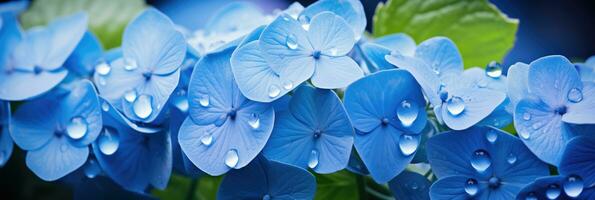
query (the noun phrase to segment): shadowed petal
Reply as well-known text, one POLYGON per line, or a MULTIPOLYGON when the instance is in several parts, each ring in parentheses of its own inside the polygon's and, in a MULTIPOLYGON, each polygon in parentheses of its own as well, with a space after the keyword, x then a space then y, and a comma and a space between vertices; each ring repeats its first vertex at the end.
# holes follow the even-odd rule
POLYGON ((76 147, 69 144, 68 138, 64 136, 60 137, 55 137, 53 135, 48 144, 38 149, 27 152, 26 163, 29 169, 34 172, 37 176, 46 181, 54 181, 74 171, 80 167, 86 162, 89 151, 88 146, 80 147, 76 147))

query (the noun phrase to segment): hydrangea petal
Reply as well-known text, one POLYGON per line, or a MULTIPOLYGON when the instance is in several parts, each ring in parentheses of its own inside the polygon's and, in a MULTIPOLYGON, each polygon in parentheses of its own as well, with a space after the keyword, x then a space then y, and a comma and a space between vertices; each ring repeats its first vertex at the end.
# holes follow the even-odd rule
MULTIPOLYGON (((518 200, 524 200, 533 198, 538 199, 549 199, 546 192, 552 184, 556 185, 562 189, 561 185, 566 177, 564 176, 548 176, 546 177, 541 177, 536 179, 531 183, 525 186, 519 193, 516 198, 518 200)), ((572 199, 568 197, 564 191, 561 191, 559 195, 556 199, 564 200, 565 199, 572 199)))
POLYGON ((60 70, 56 72, 41 72, 38 74, 26 72, 16 71, 9 73, 0 72, 0 99, 11 101, 17 101, 29 99, 41 95, 50 90, 60 83, 67 76, 68 72, 67 70, 60 70))
POLYGON ((239 30, 243 30, 252 29, 261 25, 265 23, 265 16, 263 16, 262 11, 255 5, 249 2, 232 2, 221 8, 214 13, 216 14, 210 16, 205 26, 205 30, 216 33, 220 33, 231 32, 239 30), (249 20, 241 20, 243 19, 251 19, 249 20))
POLYGON ((385 56, 390 55, 391 51, 391 50, 384 46, 378 44, 372 43, 366 43, 362 45, 362 52, 366 58, 370 61, 370 63, 375 69, 382 70, 387 69, 391 69, 395 68, 394 65, 393 65, 386 61, 385 56))
POLYGON ((507 89, 508 97, 510 98, 512 106, 512 111, 521 99, 529 97, 530 95, 528 86, 529 86, 528 80, 529 69, 529 65, 519 62, 513 65, 508 69, 507 78, 507 89))
POLYGON ((554 108, 565 105, 568 101, 568 93, 573 89, 581 89, 582 85, 580 77, 573 64, 564 57, 562 56, 546 56, 531 62, 528 75, 528 87, 530 92, 538 97, 547 104, 554 108))
POLYGON ((330 12, 321 12, 313 17, 311 20, 308 36, 310 42, 315 50, 321 51, 322 55, 331 56, 342 56, 351 51, 355 42, 353 31, 350 31, 350 27, 344 19, 330 12))
POLYGON ((119 98, 122 104, 123 112, 128 118, 134 121, 138 121, 148 123, 155 121, 160 115, 162 110, 166 108, 166 104, 173 92, 176 88, 180 79, 180 70, 178 69, 170 74, 162 76, 163 75, 154 75, 147 81, 143 80, 144 84, 138 85, 135 90, 137 94, 137 99, 142 95, 149 95, 151 98, 151 102, 150 106, 152 110, 148 116, 144 118, 139 117, 139 115, 135 112, 134 107, 135 101, 129 102, 124 98, 119 98))
POLYGON ((0 167, 4 166, 9 159, 12 153, 13 149, 13 141, 11 137, 9 128, 11 120, 10 103, 4 101, 0 101, 0 167))
POLYGON ((148 8, 134 19, 131 22, 126 28, 124 33, 122 46, 124 58, 132 59, 144 71, 150 71, 154 73, 163 75, 171 73, 178 69, 182 63, 186 52, 186 43, 182 34, 175 29, 173 22, 164 14, 153 8, 148 8))
POLYGON ((433 106, 435 107, 439 106, 442 102, 439 96, 440 82, 440 78, 432 70, 425 61, 417 58, 405 56, 398 54, 385 55, 385 59, 390 63, 398 67, 399 68, 404 69, 411 73, 416 80, 421 86, 425 95, 433 106))
POLYGON ((95 88, 91 82, 87 80, 83 80, 78 82, 77 82, 59 89, 68 91, 68 95, 59 101, 61 105, 60 117, 60 121, 67 125, 73 118, 81 117, 85 120, 87 129, 83 137, 72 143, 81 146, 85 146, 91 143, 97 138, 103 127, 102 114, 98 97, 95 88))
POLYGON ((350 58, 346 56, 338 57, 331 57, 323 56, 317 60, 316 67, 311 79, 313 85, 319 88, 328 89, 343 88, 347 86, 359 78, 363 77, 363 72, 357 63, 350 58))
POLYGON ((418 45, 415 52, 415 57, 424 60, 428 64, 427 67, 430 67, 443 81, 450 74, 458 75, 463 73, 463 63, 462 58, 456 46, 453 41, 445 37, 435 37, 427 40, 418 45))
POLYGON ((429 191, 431 183, 427 178, 417 173, 407 171, 403 171, 403 172, 389 182, 388 184, 393 194, 393 196, 398 197, 403 200, 420 200, 429 199, 429 191))
POLYGON ((359 1, 355 0, 340 1, 334 0, 323 0, 315 2, 307 7, 302 11, 301 15, 309 19, 313 19, 316 15, 322 12, 329 11, 341 17, 352 27, 354 34, 356 40, 359 40, 365 30, 367 22, 362 4, 359 1))
MULTIPOLYGON (((465 200, 469 199, 469 195, 466 192, 464 188, 468 178, 464 176, 451 176, 444 178, 440 179, 432 184, 430 188, 430 199, 442 199, 461 200, 465 200)), ((486 194, 481 194, 477 194, 482 196, 477 199, 488 199, 486 194), (487 198, 480 198, 485 196, 487 198)), ((487 187, 487 184, 480 184, 479 186, 483 187, 487 187)))
POLYGON ((397 51, 401 54, 407 56, 413 56, 415 52, 416 46, 416 44, 414 40, 408 35, 404 33, 399 33, 395 34, 392 34, 381 37, 374 40, 373 43, 375 43, 383 46, 393 51, 397 51))
POLYGON ((101 96, 103 98, 107 100, 112 104, 118 108, 121 108, 121 101, 123 100, 125 93, 133 90, 141 83, 145 81, 140 70, 126 70, 126 65, 123 58, 119 58, 109 63, 110 67, 110 73, 107 75, 102 75, 96 72, 94 75, 94 81, 101 96))
POLYGON ((59 109, 59 102, 55 99, 40 99, 35 101, 23 104, 15 112, 11 121, 10 132, 15 143, 21 148, 25 150, 33 150, 41 148, 51 140, 54 136, 55 126, 59 121, 60 110, 59 109))
POLYGON ((562 121, 569 123, 576 124, 595 124, 595 82, 583 82, 583 86, 582 91, 580 91, 582 97, 580 101, 576 103, 572 102, 572 101, 567 104, 567 111, 562 117, 562 121))
POLYGON ((98 38, 94 34, 87 30, 82 38, 72 53, 65 62, 64 65, 67 69, 82 77, 87 77, 93 72, 93 68, 103 52, 101 44, 98 38))
POLYGON ((311 55, 313 48, 308 39, 308 33, 302 28, 300 23, 289 16, 282 14, 266 27, 261 36, 258 43, 263 54, 263 57, 270 62, 270 66, 276 74, 280 75, 289 74, 285 71, 295 71, 300 70, 307 71, 314 65, 302 65, 306 61, 301 61, 304 59, 313 61, 314 60, 311 55))
POLYGON ((467 88, 463 89, 451 90, 452 98, 458 97, 462 99, 464 104, 464 109, 461 114, 455 115, 451 114, 448 107, 450 106, 446 102, 442 107, 442 118, 449 127, 455 130, 462 130, 470 127, 478 123, 489 115, 507 98, 505 93, 487 89, 477 88, 467 88))
POLYGON ((569 141, 563 154, 559 169, 560 174, 571 175, 576 175, 580 176, 583 180, 586 187, 591 187, 595 186, 595 160, 593 160, 595 154, 595 150, 593 147, 595 144, 595 138, 586 136, 581 136, 573 139, 569 141))
POLYGON ((48 143, 42 147, 28 152, 26 158, 26 163, 29 169, 34 172, 37 176, 46 181, 54 181, 74 171, 83 165, 86 161, 89 154, 89 150, 87 146, 81 147, 77 147, 69 144, 68 138, 64 136, 60 137, 52 136, 48 143))

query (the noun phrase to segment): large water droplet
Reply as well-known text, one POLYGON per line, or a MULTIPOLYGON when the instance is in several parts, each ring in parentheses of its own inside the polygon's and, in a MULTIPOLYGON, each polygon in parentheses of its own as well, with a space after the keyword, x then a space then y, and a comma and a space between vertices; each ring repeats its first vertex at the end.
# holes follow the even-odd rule
POLYGON ((135 90, 131 90, 126 92, 125 91, 124 98, 128 103, 131 103, 135 101, 137 97, 137 94, 135 90))
POLYGON ((298 20, 301 24, 302 28, 307 31, 309 30, 310 26, 310 18, 308 16, 304 15, 300 15, 298 18, 298 20))
POLYGON ((152 96, 144 94, 142 95, 141 95, 134 101, 133 106, 133 111, 136 116, 141 119, 145 119, 149 117, 153 112, 152 101, 153 101, 152 96))
POLYGON ((465 108, 465 104, 462 98, 460 97, 455 96, 448 100, 447 105, 447 109, 450 114, 454 116, 457 116, 463 112, 465 108))
POLYGON ((479 190, 478 184, 476 180, 474 179, 468 179, 465 184, 464 189, 467 194, 471 196, 473 196, 477 194, 479 190))
POLYGON ((117 130, 110 127, 105 127, 100 135, 97 140, 97 143, 101 152, 102 153, 106 155, 112 155, 118 150, 119 146, 119 136, 117 130))
POLYGON ((491 160, 490 156, 488 152, 482 149, 478 150, 477 150, 472 154, 471 163, 471 164, 475 170, 481 173, 485 171, 491 164, 491 160))
POLYGON ((515 154, 511 152, 511 153, 507 155, 507 159, 506 157, 508 163, 512 165, 513 164, 517 161, 517 158, 515 154))
POLYGON ((79 139, 85 136, 86 132, 87 134, 88 125, 85 119, 79 116, 71 118, 71 119, 66 128, 68 136, 73 139, 79 139))
POLYGON ((519 132, 520 137, 527 140, 528 139, 530 138, 530 132, 526 130, 523 130, 519 132))
POLYGON ((570 175, 564 183, 563 186, 564 191, 569 197, 573 197, 573 198, 577 197, 582 193, 584 185, 583 186, 583 181, 580 177, 572 175, 571 177, 570 175))
POLYGON ((561 192, 561 190, 559 186, 555 184, 550 184, 547 189, 546 192, 546 196, 547 198, 552 200, 558 198, 560 196, 561 192))
POLYGON ((531 118, 531 114, 529 112, 525 112, 523 115, 523 119, 526 121, 530 120, 531 118))
POLYGON ((111 71, 111 67, 105 62, 100 62, 100 63, 96 65, 95 70, 99 75, 104 76, 109 75, 109 74, 111 71))
POLYGON ((134 70, 138 68, 138 66, 135 60, 133 59, 125 58, 124 61, 124 69, 128 71, 130 71, 134 70))
POLYGON ((248 121, 248 123, 252 129, 258 129, 260 126, 260 119, 258 114, 254 113, 252 113, 248 121))
POLYGON ((418 113, 418 108, 416 103, 414 102, 410 102, 406 100, 404 100, 400 103, 400 107, 397 110, 397 116, 401 123, 404 127, 408 127, 412 125, 415 120, 417 119, 418 113))
POLYGON ((280 95, 280 91, 279 87, 275 85, 272 85, 269 87, 268 94, 270 98, 274 98, 280 95))
POLYGON ((298 45, 296 36, 293 34, 291 34, 287 36, 286 40, 286 44, 289 49, 297 49, 298 45))
POLYGON ((496 139, 497 141, 498 136, 496 131, 489 131, 487 132, 486 133, 486 139, 491 143, 495 143, 496 139))
POLYGON ((491 77, 492 78, 497 78, 501 76, 502 74, 502 67, 500 63, 493 61, 486 66, 486 67, 485 71, 487 76, 491 77))
POLYGON ((101 168, 100 166, 95 159, 91 158, 89 160, 85 166, 84 171, 85 174, 87 178, 94 178, 101 172, 101 168))
POLYGON ((417 149, 419 142, 419 141, 418 137, 416 137, 409 135, 404 134, 400 136, 399 143, 399 147, 404 156, 408 156, 413 154, 417 149))
POLYGON ((203 94, 205 95, 201 95, 199 99, 199 104, 203 107, 208 107, 210 104, 210 99, 209 95, 203 94))
POLYGON ((317 151, 316 150, 312 150, 309 157, 308 163, 308 167, 313 169, 314 168, 318 165, 319 161, 319 156, 317 151))
POLYGON ((108 112, 110 108, 107 102, 104 101, 104 103, 103 101, 101 107, 104 112, 108 112))
POLYGON ((202 136, 200 140, 202 144, 206 146, 210 146, 211 145, 213 141, 213 137, 211 133, 206 133, 206 134, 202 136))
POLYGON ((283 83, 283 87, 285 90, 289 90, 293 89, 294 86, 292 82, 290 81, 286 81, 283 83))
POLYGON ((574 103, 578 103, 578 102, 582 101, 583 97, 581 90, 577 89, 579 88, 574 88, 569 91, 567 96, 568 100, 574 103))
POLYGON ((233 149, 230 149, 226 154, 225 159, 225 163, 228 167, 233 168, 236 166, 239 160, 238 154, 237 150, 233 149))

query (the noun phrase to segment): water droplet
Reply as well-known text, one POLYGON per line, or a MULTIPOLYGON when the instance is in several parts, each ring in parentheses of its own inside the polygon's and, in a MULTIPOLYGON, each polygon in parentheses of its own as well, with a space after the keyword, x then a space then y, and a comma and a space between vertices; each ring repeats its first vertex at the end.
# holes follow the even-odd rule
POLYGON ((512 153, 508 154, 507 158, 506 158, 508 163, 512 165, 513 164, 517 161, 517 159, 516 155, 515 155, 511 152, 512 153))
POLYGON ((124 66, 125 70, 130 71, 134 70, 138 68, 138 66, 135 60, 127 58, 125 58, 124 61, 124 66))
POLYGON ((318 165, 319 161, 319 156, 317 151, 316 150, 312 150, 309 157, 308 163, 308 167, 313 169, 314 168, 318 165))
POLYGON ((118 150, 119 146, 119 136, 117 130, 110 127, 105 127, 100 135, 97 140, 97 143, 101 152, 102 153, 106 155, 112 155, 118 150))
POLYGON ((135 90, 129 90, 131 91, 127 91, 124 95, 124 99, 129 103, 131 103, 135 101, 137 97, 137 94, 135 90))
POLYGON ((574 103, 578 103, 578 102, 582 101, 583 97, 581 90, 577 89, 578 88, 574 88, 569 91, 567 96, 568 100, 574 103))
POLYGON ((149 117, 153 112, 152 101, 153 101, 152 96, 144 94, 142 95, 141 95, 134 101, 133 106, 133 111, 136 116, 141 119, 145 119, 149 117))
POLYGON ((487 170, 488 166, 489 168, 491 164, 491 159, 489 154, 487 151, 480 149, 481 150, 476 150, 473 154, 471 160, 471 164, 475 170, 481 173, 487 170))
POLYGON ((479 88, 483 88, 487 87, 488 83, 485 79, 481 78, 477 83, 477 85, 479 88))
POLYGON ((418 108, 416 103, 405 100, 403 100, 400 105, 400 106, 397 110, 397 117, 401 122, 401 123, 404 127, 408 127, 411 126, 418 116, 418 108))
POLYGON ((85 119, 79 116, 72 118, 66 128, 68 136, 73 139, 79 139, 84 137, 87 132, 88 126, 88 125, 85 119))
POLYGON ((435 74, 438 75, 440 74, 439 65, 437 63, 433 63, 432 65, 432 69, 435 74))
POLYGON ((477 194, 479 190, 478 184, 476 180, 474 179, 468 179, 465 184, 464 189, 467 194, 471 196, 473 196, 477 194))
POLYGON ((450 114, 454 116, 457 116, 463 112, 465 108, 465 104, 462 98, 460 97, 455 96, 448 100, 447 105, 447 109, 450 114))
POLYGON ((201 95, 199 99, 199 104, 203 107, 208 107, 210 104, 210 99, 209 95, 203 94, 205 95, 201 95))
POLYGON ((526 197, 525 200, 538 200, 534 192, 530 192, 526 197))
POLYGON ((404 134, 400 136, 399 143, 399 147, 403 155, 407 156, 411 155, 416 151, 419 144, 419 140, 418 137, 416 137, 409 135, 404 134))
POLYGON ((296 36, 293 34, 291 34, 287 36, 286 40, 286 44, 289 49, 297 49, 298 45, 296 36))
POLYGON ((202 144, 206 146, 210 146, 211 145, 213 141, 213 137, 211 133, 206 133, 206 134, 202 136, 200 141, 201 141, 202 144))
POLYGON ((293 84, 291 81, 287 81, 283 83, 283 87, 285 90, 289 90, 293 89, 294 85, 293 84))
POLYGON ((338 52, 337 48, 333 48, 329 50, 331 56, 337 56, 338 52))
POLYGON ((107 102, 104 101, 104 103, 103 101, 101 107, 104 112, 108 112, 110 108, 107 102))
POLYGON ((571 177, 570 175, 564 183, 563 186, 564 191, 569 197, 573 197, 573 198, 577 197, 582 193, 584 185, 583 186, 583 181, 580 177, 572 175, 571 177))
POLYGON ((531 118, 531 114, 529 112, 525 112, 523 115, 523 119, 526 121, 530 120, 531 118))
POLYGON ((270 195, 266 194, 262 197, 262 200, 270 200, 271 199, 270 195))
POLYGON ((491 77, 492 78, 499 78, 502 74, 502 68, 501 64, 495 61, 491 61, 486 67, 485 71, 487 76, 491 77))
POLYGON ((561 191, 560 187, 556 184, 550 184, 547 189, 546 192, 546 196, 547 198, 552 200, 558 198, 560 196, 561 192, 561 191))
POLYGON ((233 168, 236 166, 239 160, 238 154, 237 150, 233 149, 230 149, 226 154, 225 159, 225 163, 228 167, 233 168))
POLYGON ((522 138, 526 140, 530 138, 530 132, 525 130, 523 130, 519 132, 519 134, 521 137, 522 138))
POLYGON ((95 70, 99 75, 104 76, 109 75, 109 74, 111 71, 111 67, 105 62, 100 62, 97 66, 96 64, 95 70))
POLYGON ((269 88, 268 94, 270 98, 274 98, 280 95, 280 89, 275 85, 271 85, 269 88))
POLYGON ((309 30, 310 24, 310 19, 309 17, 305 15, 302 15, 298 17, 298 21, 300 22, 303 29, 307 31, 309 30))
POLYGON ((172 101, 175 107, 179 110, 183 112, 184 112, 188 111, 189 107, 189 105, 185 90, 180 90, 171 98, 173 98, 172 101))
POLYGON ((252 113, 249 120, 248 119, 248 123, 252 129, 258 129, 260 126, 260 119, 258 114, 254 113, 252 113))
POLYGON ((488 131, 486 134, 486 139, 491 143, 495 143, 496 139, 497 141, 498 136, 496 131, 488 131))
POLYGON ((95 159, 91 158, 86 164, 84 170, 86 177, 91 179, 96 177, 101 171, 101 167, 100 166, 95 159))

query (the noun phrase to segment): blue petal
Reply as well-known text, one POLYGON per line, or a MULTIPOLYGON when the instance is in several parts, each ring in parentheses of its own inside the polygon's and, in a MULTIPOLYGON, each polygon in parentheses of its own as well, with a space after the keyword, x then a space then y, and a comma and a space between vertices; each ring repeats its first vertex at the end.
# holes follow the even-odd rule
POLYGON ((354 35, 346 21, 342 18, 330 12, 321 12, 313 17, 311 21, 308 33, 308 38, 314 50, 318 50, 323 55, 334 57, 335 56, 343 56, 350 52, 355 42, 354 35))
POLYGON ((112 104, 118 108, 121 108, 122 103, 121 102, 124 97, 124 94, 136 88, 140 85, 145 81, 141 70, 125 70, 126 65, 123 58, 119 58, 107 64, 111 65, 110 71, 108 75, 102 75, 96 72, 93 78, 101 97, 107 100, 112 104))
POLYGON ((253 41, 259 40, 260 37, 262 33, 266 27, 267 26, 263 25, 256 28, 251 32, 246 35, 237 46, 238 48, 243 46, 253 41))
POLYGON ((319 88, 327 89, 331 89, 342 88, 346 87, 350 84, 363 76, 363 72, 357 63, 350 58, 346 56, 336 57, 330 57, 322 56, 316 61, 317 66, 311 79, 313 85, 319 88))
POLYGON ((216 11, 215 14, 211 15, 205 26, 205 30, 216 33, 222 33, 231 32, 239 30, 253 29, 265 23, 265 17, 260 9, 255 5, 249 2, 232 2, 221 8, 216 11))
POLYGON ((180 70, 178 69, 172 73, 164 76, 158 75, 153 75, 151 79, 148 81, 143 80, 143 84, 138 85, 135 89, 137 96, 137 100, 143 94, 151 96, 151 105, 152 111, 149 116, 143 119, 138 116, 134 110, 134 102, 130 103, 124 98, 119 98, 122 104, 123 112, 128 118, 134 121, 138 121, 148 123, 155 121, 160 117, 164 108, 166 108, 166 104, 169 98, 177 86, 180 78, 180 70))
POLYGON ((69 71, 62 69, 55 72, 41 72, 38 74, 28 72, 16 71, 9 73, 0 72, 0 99, 11 101, 17 101, 29 99, 39 96, 50 90, 60 83, 67 75, 69 71))
POLYGON ((529 65, 519 62, 513 65, 508 69, 507 78, 507 89, 508 97, 510 98, 513 112, 516 106, 521 99, 529 97, 530 95, 528 87, 529 85, 528 80, 529 69, 529 65))
POLYGON ((371 65, 375 68, 380 70, 387 69, 391 69, 395 68, 394 65, 393 65, 386 61, 385 56, 390 55, 391 50, 384 46, 378 44, 372 43, 365 43, 362 47, 362 52, 367 59, 369 60, 371 65))
MULTIPOLYGON (((430 188, 430 199, 438 199, 461 200, 465 200, 470 199, 470 196, 466 193, 465 189, 465 184, 468 180, 468 177, 462 176, 451 176, 444 178, 440 179, 432 184, 430 188)), ((488 192, 476 194, 480 197, 476 197, 472 199, 490 199, 488 192)), ((484 190, 487 186, 487 184, 479 184, 479 190, 484 190)))
POLYGON ((563 56, 546 56, 531 62, 528 75, 528 87, 530 92, 538 97, 547 104, 554 108, 566 105, 568 102, 568 93, 573 89, 581 89, 582 85, 579 74, 574 67, 574 65, 563 56))
POLYGON ((268 159, 276 160, 305 168, 309 167, 318 173, 332 173, 342 169, 347 165, 353 143, 353 128, 343 106, 338 97, 332 90, 322 90, 303 85, 296 90, 290 103, 290 112, 282 112, 277 114, 275 127, 271 136, 264 150, 264 154, 268 159), (320 132, 315 137, 316 131, 320 132))
POLYGON ((583 63, 576 64, 576 68, 580 75, 582 81, 595 81, 595 56, 591 56, 583 63))
MULTIPOLYGON (((7 67, 3 64, 5 64, 8 57, 12 52, 15 47, 21 40, 23 36, 20 25, 14 13, 7 14, 7 13, 0 12, 1 13, 0 18, 2 22, 0 28, 0 44, 3 44, 0 47, 0 63, 3 63, 2 68, 7 67)), ((28 4, 26 3, 8 2, 10 3, 3 3, 0 7, 8 10, 9 12, 15 5, 22 4, 28 4)))
MULTIPOLYGON (((518 200, 524 200, 533 198, 540 199, 549 199, 546 192, 552 184, 557 185, 561 190, 562 188, 562 184, 565 178, 567 177, 563 176, 549 176, 545 177, 541 177, 536 179, 531 183, 525 186, 518 194, 516 198, 518 200)), ((572 199, 567 196, 563 189, 560 193, 560 195, 557 199, 572 199)))
POLYGON ((524 99, 517 104, 514 116, 514 125, 521 139, 533 153, 542 160, 550 164, 558 166, 563 151, 568 140, 570 140, 573 135, 568 129, 566 125, 561 121, 562 116, 558 114, 550 107, 541 101, 537 100, 524 99))
POLYGON ((259 48, 259 41, 253 41, 241 47, 234 52, 231 59, 231 67, 239 88, 243 95, 252 100, 262 102, 271 102, 285 95, 295 87, 310 78, 314 71, 314 66, 311 62, 304 65, 294 65, 293 68, 287 70, 294 70, 283 74, 277 74, 273 69, 271 64, 265 60, 264 53, 259 48))
POLYGON ((29 169, 34 172, 37 176, 46 181, 53 181, 63 177, 79 168, 86 162, 89 152, 88 146, 78 147, 71 145, 69 139, 64 136, 60 137, 52 136, 48 143, 42 147, 28 152, 26 158, 26 163, 29 169))
POLYGON ((398 33, 396 34, 392 34, 388 35, 378 38, 372 42, 381 45, 388 48, 392 51, 396 51, 403 55, 409 56, 413 56, 415 52, 416 46, 416 44, 414 40, 408 35, 404 33, 398 33))
POLYGON ((173 169, 177 172, 189 177, 196 178, 203 174, 187 157, 182 151, 179 144, 178 139, 179 130, 184 120, 186 119, 187 115, 177 109, 172 109, 171 112, 169 124, 169 129, 172 143, 172 147, 173 169))
POLYGON ((316 185, 315 178, 307 171, 293 166, 266 160, 263 156, 259 156, 247 166, 241 169, 232 171, 224 177, 217 193, 217 199, 225 200, 238 199, 266 199, 266 195, 271 199, 313 199, 316 189, 316 185))
POLYGON ((106 107, 108 107, 107 111, 103 110, 104 111, 103 116, 103 120, 104 124, 110 124, 108 125, 119 124, 125 124, 129 127, 138 132, 151 134, 152 133, 156 133, 162 130, 162 127, 140 126, 137 124, 132 122, 128 119, 115 108, 115 107, 105 100, 103 100, 102 105, 103 108, 104 106, 103 104, 109 105, 106 107))
POLYGON ((154 8, 148 8, 131 22, 126 28, 124 33, 122 46, 124 58, 133 59, 136 63, 142 72, 147 71, 162 75, 172 73, 180 67, 184 58, 186 50, 186 43, 182 34, 175 29, 174 25, 168 17, 154 8))
POLYGON ((399 68, 404 69, 411 73, 416 80, 420 85, 424 93, 430 102, 434 107, 439 107, 442 102, 439 96, 441 81, 437 74, 430 68, 429 64, 422 60, 417 58, 405 56, 397 53, 385 56, 385 59, 390 63, 398 67, 399 68))
POLYGON ((456 89, 451 91, 452 98, 458 97, 464 100, 464 110, 459 115, 452 115, 448 109, 448 103, 444 103, 442 107, 441 116, 448 127, 455 130, 461 130, 466 129, 478 123, 489 115, 507 98, 505 93, 487 89, 479 88, 466 88, 462 89, 456 89))
POLYGON ((69 56, 64 65, 67 69, 71 71, 80 76, 85 77, 89 76, 93 72, 93 68, 98 60, 101 56, 102 52, 102 47, 100 42, 96 36, 91 33, 92 32, 87 31, 84 35, 80 42, 76 47, 72 54, 69 56))
POLYGON ((425 200, 429 199, 429 191, 431 184, 429 180, 425 177, 417 173, 407 171, 403 171, 403 172, 389 182, 388 184, 393 194, 393 196, 398 197, 403 200, 425 200))
POLYGON ((583 180, 586 187, 590 187, 595 186, 595 160, 593 159, 595 156, 595 150, 593 147, 595 144, 595 138, 586 136, 581 136, 573 139, 568 142, 567 146, 563 154, 559 170, 560 174, 569 175, 576 175, 580 176, 583 180))
POLYGON ((356 174, 363 175, 369 175, 369 172, 365 165, 355 150, 356 149, 353 149, 350 156, 349 160, 348 165, 346 168, 347 170, 356 174))
POLYGON ((322 0, 316 2, 312 4, 302 11, 301 15, 305 16, 308 19, 312 19, 318 14, 322 12, 329 11, 341 17, 352 27, 355 38, 354 39, 358 41, 361 37, 365 29, 367 23, 363 7, 360 1, 354 0, 341 1, 333 0, 322 0))
POLYGON ((428 65, 426 66, 431 68, 443 81, 451 75, 458 75, 462 74, 463 70, 463 63, 462 58, 454 42, 449 39, 445 37, 433 37, 421 43, 417 48, 415 52, 415 57, 425 61, 428 65))
POLYGON ((82 117, 87 123, 87 129, 85 134, 82 138, 78 139, 74 142, 77 145, 85 146, 91 143, 97 138, 103 127, 102 114, 98 97, 95 89, 92 83, 87 80, 83 80, 61 89, 66 89, 69 93, 67 96, 60 100, 61 105, 60 119, 63 124, 68 124, 74 117, 82 117))
POLYGON ((583 82, 583 87, 581 92, 582 100, 576 103, 571 101, 567 106, 567 113, 562 116, 562 121, 569 123, 578 124, 595 124, 595 82, 583 82))
POLYGON ((13 141, 10 135, 9 131, 10 121, 11 121, 10 116, 10 106, 9 102, 0 101, 0 167, 4 166, 9 159, 12 153, 13 149, 13 141))
POLYGON ((16 111, 13 116, 10 127, 10 132, 15 143, 21 148, 25 150, 34 150, 39 149, 49 142, 54 137, 55 127, 59 120, 59 115, 61 114, 59 106, 59 101, 56 99, 38 99, 21 105, 16 111))

